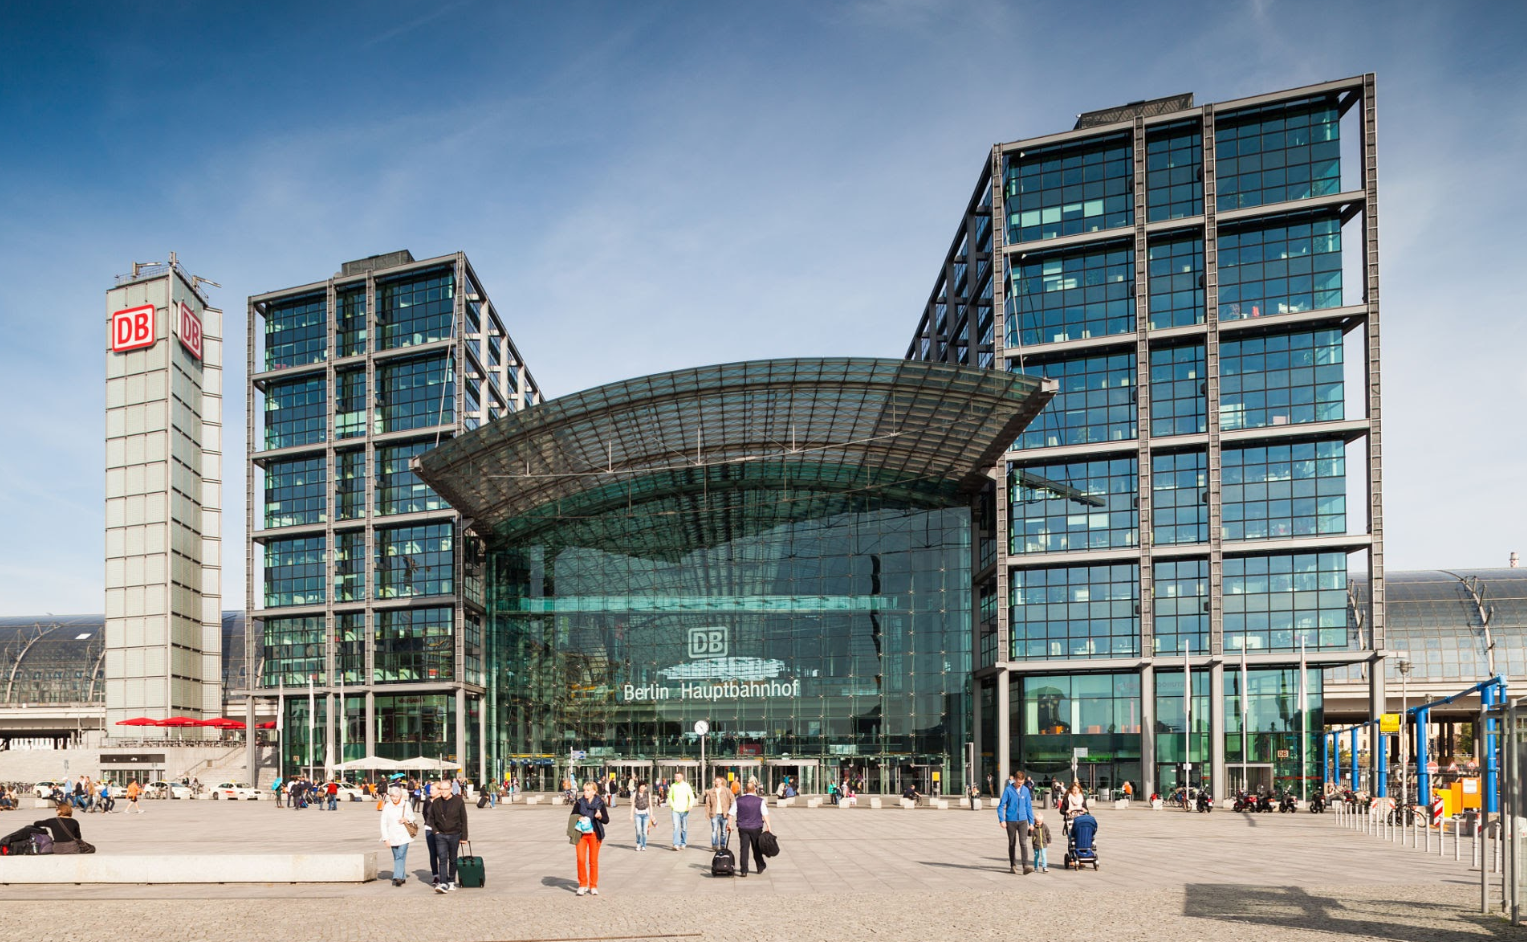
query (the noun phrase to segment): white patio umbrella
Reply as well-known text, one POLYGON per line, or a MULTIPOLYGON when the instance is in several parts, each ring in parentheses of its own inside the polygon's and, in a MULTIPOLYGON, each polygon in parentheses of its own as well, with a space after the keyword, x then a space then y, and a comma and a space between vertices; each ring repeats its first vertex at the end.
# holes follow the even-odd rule
POLYGON ((343 771, 364 770, 390 770, 404 767, 395 760, 385 759, 373 755, 369 755, 358 759, 339 764, 336 768, 343 771))
POLYGON ((462 765, 458 763, 421 756, 402 761, 396 764, 395 768, 404 770, 425 771, 439 771, 449 769, 460 769, 462 765))

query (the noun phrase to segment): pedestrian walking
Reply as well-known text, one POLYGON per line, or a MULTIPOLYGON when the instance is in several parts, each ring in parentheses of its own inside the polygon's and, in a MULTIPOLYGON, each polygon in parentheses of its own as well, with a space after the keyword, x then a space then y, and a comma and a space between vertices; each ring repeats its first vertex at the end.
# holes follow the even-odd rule
POLYGON ((711 850, 717 850, 725 845, 729 817, 736 799, 723 777, 716 776, 712 787, 705 792, 705 811, 711 827, 711 850))
POLYGON ((337 805, 339 786, 337 781, 330 779, 325 786, 325 790, 327 801, 327 810, 332 811, 337 811, 337 805))
POLYGON ((600 796, 598 785, 591 780, 584 783, 583 795, 574 805, 573 812, 580 817, 575 827, 581 833, 576 846, 576 860, 578 885, 577 896, 599 895, 598 884, 599 851, 605 835, 605 825, 609 823, 609 808, 600 796))
POLYGON ((669 793, 668 800, 671 812, 673 833, 672 838, 674 852, 687 847, 687 817, 696 800, 695 792, 685 780, 683 773, 675 773, 674 783, 669 793))
POLYGON ((1032 872, 1029 856, 1029 830, 1034 822, 1034 814, 1028 791, 1023 787, 1025 778, 1022 772, 1010 772, 1008 783, 1003 792, 998 808, 999 825, 1007 832, 1010 873, 1018 873, 1021 855, 1022 872, 1026 875, 1032 872))
POLYGON ((145 813, 139 802, 142 795, 142 789, 136 779, 132 779, 129 784, 126 793, 128 799, 129 805, 127 813, 135 812, 140 814, 145 813))
POLYGON ((1033 867, 1042 873, 1047 873, 1047 847, 1051 841, 1051 835, 1041 813, 1035 812, 1030 836, 1033 852, 1033 867))
POLYGON ((972 811, 976 810, 978 801, 981 793, 978 784, 972 784, 968 791, 969 806, 972 811))
POLYGON ((392 884, 396 887, 406 883, 406 857, 417 826, 415 817, 401 787, 395 786, 389 789, 387 797, 384 801, 380 815, 381 840, 391 848, 393 859, 392 884))
POLYGON ((748 865, 750 852, 756 866, 756 872, 762 874, 767 867, 763 854, 760 839, 762 833, 770 830, 768 818, 769 813, 766 801, 760 794, 757 779, 749 779, 746 788, 746 793, 736 797, 728 812, 730 819, 728 827, 735 826, 740 838, 739 865, 738 875, 745 878, 748 874, 748 865))
POLYGON ((457 889, 457 852, 461 841, 469 839, 466 804, 460 794, 454 793, 449 782, 441 782, 441 796, 436 798, 432 807, 433 841, 437 856, 440 880, 434 887, 437 893, 445 893, 457 889))
POLYGON ((1074 781, 1064 799, 1063 814, 1067 819, 1088 811, 1088 804, 1079 782, 1074 781))
POLYGON ((632 795, 630 816, 634 826, 638 852, 645 852, 647 848, 647 838, 653 822, 653 798, 646 783, 638 783, 632 795))
POLYGON ((420 814, 424 830, 424 840, 427 847, 432 888, 439 885, 439 859, 433 837, 433 817, 434 799, 439 796, 438 786, 430 783, 416 783, 415 792, 423 796, 422 810, 420 814))
POLYGON ((282 779, 278 777, 273 782, 271 786, 271 791, 274 797, 276 809, 280 809, 284 807, 284 801, 285 791, 282 779))

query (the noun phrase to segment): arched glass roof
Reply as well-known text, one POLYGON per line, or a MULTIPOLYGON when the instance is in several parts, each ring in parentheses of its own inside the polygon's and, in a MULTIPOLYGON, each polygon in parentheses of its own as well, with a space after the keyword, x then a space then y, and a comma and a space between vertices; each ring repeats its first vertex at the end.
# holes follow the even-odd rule
MULTIPOLYGON (((1491 676, 1481 606, 1489 618, 1489 635, 1494 644, 1495 672, 1517 679, 1527 678, 1527 569, 1481 569, 1471 570, 1391 571, 1385 577, 1387 650, 1408 652, 1413 665, 1410 680, 1476 682, 1491 676)), ((1353 576, 1352 591, 1360 609, 1366 609, 1369 598, 1369 581, 1363 576, 1353 576)), ((1398 683, 1397 658, 1386 658, 1387 677, 1398 683)))
POLYGON ((588 535, 593 545, 644 555, 665 555, 730 538, 738 532, 847 509, 856 493, 946 505, 957 492, 984 483, 986 471, 1055 393, 1053 380, 945 364, 882 359, 791 359, 715 365, 637 378, 551 400, 465 434, 415 460, 417 474, 474 523, 477 532, 516 537, 555 523, 561 527, 597 520, 602 531, 588 535))
POLYGON ((0 617, 0 705, 104 702, 104 685, 102 681, 104 641, 102 616, 0 617))

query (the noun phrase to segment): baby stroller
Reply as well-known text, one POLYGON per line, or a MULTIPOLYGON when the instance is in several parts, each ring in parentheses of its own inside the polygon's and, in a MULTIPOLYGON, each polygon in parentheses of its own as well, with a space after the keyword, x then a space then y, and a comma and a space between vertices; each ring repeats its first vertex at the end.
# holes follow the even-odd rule
POLYGON ((1089 862, 1096 871, 1099 865, 1095 845, 1095 835, 1098 825, 1096 819, 1089 813, 1083 812, 1070 819, 1067 831, 1068 842, 1064 861, 1067 868, 1080 870, 1089 862))

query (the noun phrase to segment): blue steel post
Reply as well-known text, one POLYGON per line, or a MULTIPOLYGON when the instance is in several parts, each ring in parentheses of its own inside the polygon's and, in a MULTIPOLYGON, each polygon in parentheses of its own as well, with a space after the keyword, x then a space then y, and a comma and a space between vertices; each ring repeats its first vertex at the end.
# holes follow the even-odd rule
POLYGON ((1427 728, 1430 710, 1422 708, 1414 711, 1416 730, 1416 736, 1417 802, 1422 805, 1430 806, 1430 785, 1428 767, 1429 762, 1427 728))
POLYGON ((1330 742, 1331 738, 1328 733, 1322 733, 1321 740, 1321 762, 1322 784, 1323 786, 1331 782, 1330 749, 1330 742))
MULTIPOLYGON (((1485 780, 1485 809, 1492 814, 1499 813, 1497 780, 1498 768, 1496 731, 1499 723, 1487 714, 1483 750, 1484 761, 1480 764, 1485 780)), ((1481 689, 1481 708, 1486 711, 1496 704, 1499 691, 1498 682, 1491 682, 1481 689)))
POLYGON ((1358 727, 1354 725, 1349 732, 1350 740, 1350 767, 1351 789, 1355 793, 1360 791, 1358 748, 1358 727))
POLYGON ((1376 767, 1375 797, 1384 797, 1387 793, 1387 745, 1388 737, 1382 732, 1380 723, 1376 721, 1372 725, 1372 739, 1377 756, 1376 767))

